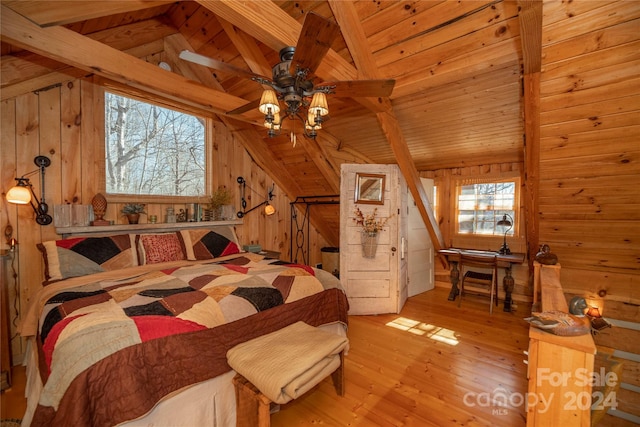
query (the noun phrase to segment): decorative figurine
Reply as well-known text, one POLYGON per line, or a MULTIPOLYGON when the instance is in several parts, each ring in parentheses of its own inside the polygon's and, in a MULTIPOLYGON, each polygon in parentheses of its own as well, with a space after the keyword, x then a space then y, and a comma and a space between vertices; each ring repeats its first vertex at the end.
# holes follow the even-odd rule
POLYGON ((541 245, 538 253, 536 254, 535 259, 537 261, 541 264, 548 265, 555 265, 558 261, 558 256, 550 252, 550 247, 546 244, 541 245))
POLYGON ((97 193, 93 198, 91 203, 94 212, 95 218, 91 223, 92 226, 101 226, 110 225, 110 221, 104 220, 104 216, 106 212, 107 206, 107 201, 103 194, 97 193))

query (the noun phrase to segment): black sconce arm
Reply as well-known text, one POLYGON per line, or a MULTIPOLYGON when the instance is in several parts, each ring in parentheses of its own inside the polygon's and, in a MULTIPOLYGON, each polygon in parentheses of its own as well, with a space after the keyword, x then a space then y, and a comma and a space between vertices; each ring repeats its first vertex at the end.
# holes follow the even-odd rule
POLYGON ((275 188, 275 183, 268 191, 267 199, 247 210, 246 211, 247 203, 245 196, 246 180, 242 177, 238 177, 237 181, 241 186, 241 202, 242 210, 237 212, 237 218, 243 218, 247 214, 256 209, 264 205, 269 203, 273 198, 274 196, 273 192, 275 188))
POLYGON ((19 178, 14 178, 17 182, 16 187, 21 187, 28 188, 31 195, 29 203, 32 207, 36 215, 36 222, 40 225, 47 225, 53 223, 53 218, 48 213, 48 206, 45 201, 45 168, 51 165, 51 160, 45 156, 36 156, 33 162, 40 168, 26 174, 19 178), (29 178, 26 177, 39 172, 40 174, 41 195, 40 199, 36 196, 29 178), (34 199, 36 203, 34 205, 34 199))

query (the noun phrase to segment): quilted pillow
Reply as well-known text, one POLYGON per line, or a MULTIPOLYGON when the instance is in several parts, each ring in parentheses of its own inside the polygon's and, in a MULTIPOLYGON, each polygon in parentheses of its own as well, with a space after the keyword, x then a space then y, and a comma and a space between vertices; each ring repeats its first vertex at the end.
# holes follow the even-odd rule
POLYGON ((188 260, 205 260, 227 255, 235 254, 241 252, 234 230, 231 226, 220 226, 213 229, 200 229, 182 230, 178 233, 182 239, 185 248, 185 252, 188 260))
POLYGON ((36 246, 42 252, 45 266, 45 284, 70 277, 82 276, 99 272, 120 269, 138 265, 136 253, 132 241, 132 236, 127 234, 102 237, 82 237, 51 241, 46 241, 36 246))
POLYGON ((176 233, 165 233, 163 234, 142 234, 137 236, 136 239, 138 250, 139 261, 140 265, 152 264, 164 262, 184 260, 185 256, 181 242, 176 233))

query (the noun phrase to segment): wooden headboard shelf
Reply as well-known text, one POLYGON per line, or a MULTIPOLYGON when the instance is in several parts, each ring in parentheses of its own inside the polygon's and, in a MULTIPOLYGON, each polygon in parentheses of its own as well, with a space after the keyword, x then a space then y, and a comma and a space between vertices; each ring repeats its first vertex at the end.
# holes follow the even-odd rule
POLYGON ((239 220, 215 221, 185 222, 171 223, 123 224, 103 226, 56 227, 56 233, 62 236, 64 239, 75 236, 82 236, 93 235, 95 236, 116 234, 120 232, 134 233, 139 232, 167 232, 198 228, 209 228, 217 226, 236 225, 242 225, 244 221, 239 220))

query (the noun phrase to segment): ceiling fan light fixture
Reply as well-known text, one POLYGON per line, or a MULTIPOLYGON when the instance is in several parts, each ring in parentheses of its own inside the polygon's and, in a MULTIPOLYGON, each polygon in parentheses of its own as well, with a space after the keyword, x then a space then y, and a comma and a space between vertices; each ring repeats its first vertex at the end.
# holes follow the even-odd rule
POLYGON ((259 107, 260 112, 266 115, 280 113, 280 107, 278 101, 277 96, 274 90, 270 89, 265 89, 262 94, 259 107))
POLYGON ((324 116, 329 113, 327 100, 326 98, 326 94, 322 92, 316 92, 313 96, 311 103, 309 107, 309 112, 315 115, 319 114, 320 116, 324 116))

